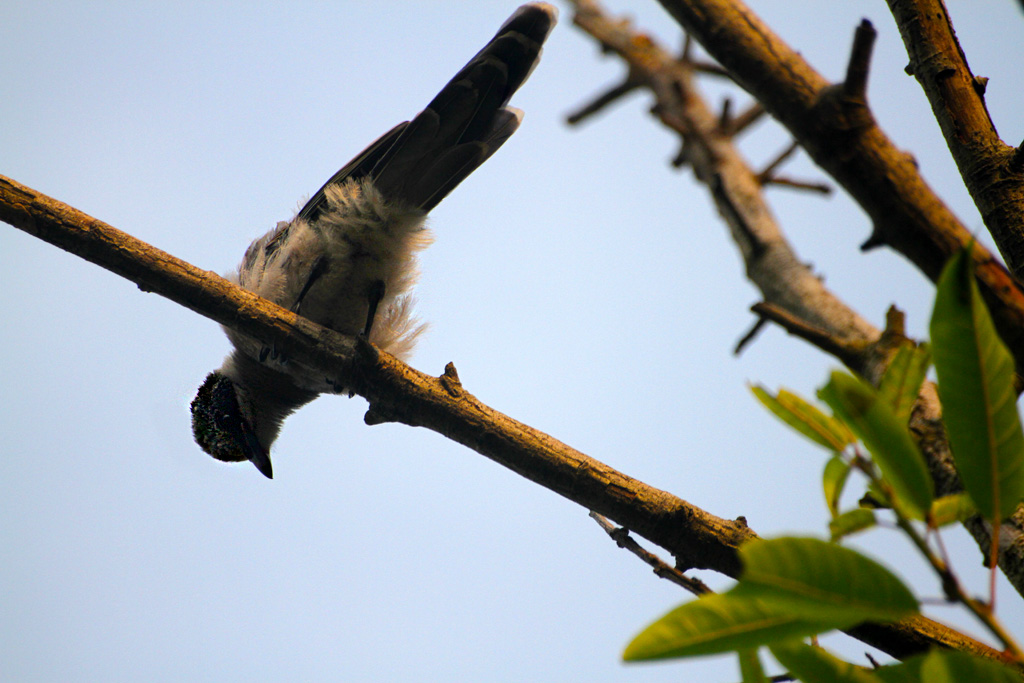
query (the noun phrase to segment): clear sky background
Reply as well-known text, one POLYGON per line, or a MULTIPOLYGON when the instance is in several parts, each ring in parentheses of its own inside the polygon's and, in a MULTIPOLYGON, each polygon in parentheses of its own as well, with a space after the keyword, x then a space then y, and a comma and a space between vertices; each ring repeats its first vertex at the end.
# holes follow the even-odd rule
MULTIPOLYGON (((395 425, 366 427, 361 398, 323 397, 288 420, 274 451, 275 479, 209 459, 192 441, 188 406, 197 386, 229 349, 218 325, 6 225, 0 225, 0 431, 3 435, 0 512, 0 679, 12 681, 348 680, 615 681, 738 680, 732 658, 642 667, 620 664, 621 648, 643 625, 689 597, 613 544, 583 509, 430 431, 395 425)), ((782 384, 811 396, 837 362, 771 327, 738 359, 731 349, 754 321, 747 308, 758 299, 704 190, 668 165, 678 142, 647 115, 650 97, 638 93, 578 130, 564 125, 565 114, 623 76, 622 63, 604 57, 563 15, 532 78, 512 102, 527 112, 518 134, 431 214, 437 241, 423 256, 418 311, 432 325, 412 363, 435 375, 453 360, 467 389, 487 403, 627 473, 729 519, 743 514, 759 534, 822 533, 827 519, 819 488, 823 454, 779 425, 751 397, 746 383, 782 384)), ((292 215, 300 202, 375 137, 420 110, 515 8, 514 1, 213 3, 5 2, 0 23, 0 171, 201 267, 222 272, 233 269, 250 240, 292 215)), ((879 30, 869 95, 879 121, 971 229, 982 230, 919 88, 903 71, 908 58, 882 0, 828 3, 752 1, 752 6, 827 77, 841 79, 855 25, 868 16, 879 30)), ((924 335, 933 288, 912 266, 889 250, 857 251, 871 229, 865 215, 841 194, 828 198, 776 189, 768 197, 795 247, 837 293, 878 326, 891 302, 906 310, 911 333, 924 335)), ((990 78, 987 103, 1005 141, 1024 140, 1023 16, 1016 1, 949 2, 962 44, 976 73, 990 78)), ((876 531, 860 543, 930 597, 940 590, 893 532, 876 531)), ((679 32, 656 3, 620 0, 609 8, 629 12, 666 45, 680 45, 679 32)), ((788 143, 776 125, 766 121, 742 141, 754 166, 763 165, 788 143)), ((986 586, 977 549, 956 532, 945 535, 972 590, 986 586)), ((1024 637, 1021 602, 1004 583, 999 610, 1012 630, 1024 637)), ((786 173, 819 180, 824 174, 800 157, 786 173)), ((980 630, 952 609, 937 607, 928 614, 980 630)), ((859 656, 864 646, 834 638, 847 655, 859 656)), ((724 87, 709 83, 709 97, 720 103, 724 87)))

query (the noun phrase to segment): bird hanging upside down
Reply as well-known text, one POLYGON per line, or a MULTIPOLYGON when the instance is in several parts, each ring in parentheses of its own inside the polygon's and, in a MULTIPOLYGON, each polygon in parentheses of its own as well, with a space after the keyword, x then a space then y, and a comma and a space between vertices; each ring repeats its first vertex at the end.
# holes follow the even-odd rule
MULTIPOLYGON (((493 37, 413 120, 396 125, 336 173, 305 205, 290 222, 284 222, 249 246, 236 274, 228 277, 240 286, 335 331, 351 335, 363 334, 371 343, 399 357, 407 357, 423 327, 412 315, 409 291, 417 275, 415 253, 431 242, 424 225, 427 213, 488 158, 516 131, 523 113, 506 105, 539 61, 543 43, 557 19, 557 10, 546 3, 529 3, 518 8, 493 37)), ((333 382, 287 361, 276 349, 230 329, 225 330, 234 348, 221 367, 208 375, 191 405, 194 437, 203 450, 221 461, 251 461, 267 478, 273 477, 269 452, 285 417, 323 392, 343 390, 333 382)))

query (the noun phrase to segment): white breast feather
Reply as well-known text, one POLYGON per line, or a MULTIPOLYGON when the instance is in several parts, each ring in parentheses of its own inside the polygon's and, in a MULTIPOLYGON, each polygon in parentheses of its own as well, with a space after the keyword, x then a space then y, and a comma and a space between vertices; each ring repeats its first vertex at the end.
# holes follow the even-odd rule
MULTIPOLYGON (((424 227, 425 217, 422 211, 385 201, 368 178, 329 186, 325 192, 327 206, 312 225, 299 217, 276 228, 252 243, 237 271, 227 277, 242 287, 289 309, 294 309, 298 297, 319 259, 326 257, 329 265, 325 273, 316 279, 302 300, 298 313, 344 334, 362 333, 368 310, 368 293, 376 282, 383 282, 385 293, 379 305, 369 339, 379 347, 402 358, 409 356, 417 337, 425 327, 412 315, 413 299, 408 293, 418 277, 416 254, 432 242, 432 234, 424 227)), ((250 355, 258 354, 262 345, 246 339, 240 346, 250 355)), ((228 332, 238 346, 238 335, 228 332)))

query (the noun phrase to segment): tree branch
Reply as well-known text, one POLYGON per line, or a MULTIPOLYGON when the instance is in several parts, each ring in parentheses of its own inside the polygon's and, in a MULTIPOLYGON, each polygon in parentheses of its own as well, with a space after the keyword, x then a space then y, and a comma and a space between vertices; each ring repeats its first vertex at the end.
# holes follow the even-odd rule
POLYGON ((1024 280, 1024 174, 1013 162, 1017 149, 1001 141, 987 109, 984 98, 985 81, 972 73, 957 39, 946 7, 941 0, 887 0, 909 55, 907 72, 915 76, 924 91, 964 183, 1008 266, 1018 279, 1024 280))
MULTIPOLYGON (((816 163, 830 174, 869 215, 873 223, 872 235, 865 243, 866 248, 886 244, 905 256, 935 282, 948 258, 970 240, 972 236, 922 178, 911 155, 901 152, 877 125, 865 102, 848 96, 849 88, 831 85, 739 0, 659 0, 676 21, 787 129, 797 139, 816 163)), ((1001 336, 1011 349, 1019 368, 1024 368, 1024 290, 991 253, 976 247, 975 258, 978 280, 1001 336)), ((855 49, 853 62, 859 62, 862 51, 855 49)))
POLYGON ((683 139, 685 161, 692 166, 698 179, 710 187, 713 199, 744 259, 748 278, 761 290, 763 298, 846 343, 868 344, 879 338, 879 331, 836 297, 795 253, 783 234, 764 198, 762 176, 751 168, 733 143, 732 125, 722 126, 722 116, 717 116, 707 104, 696 85, 696 71, 688 62, 668 53, 647 36, 637 33, 626 23, 607 17, 595 1, 575 2, 574 23, 591 35, 606 49, 617 53, 627 63, 631 81, 640 81, 656 96, 656 103, 652 111, 666 126, 680 134, 683 139))
MULTIPOLYGON (((0 175, 0 219, 137 283, 142 290, 158 293, 213 320, 284 349, 291 360, 342 380, 371 403, 365 420, 372 425, 386 420, 426 427, 471 448, 519 474, 589 509, 602 514, 669 551, 676 559, 677 569, 706 568, 734 577, 740 570, 737 547, 757 535, 740 521, 727 521, 596 461, 541 432, 487 407, 463 388, 451 364, 440 378, 425 375, 365 342, 320 327, 209 272, 198 269, 73 208, 0 175)), ((891 624, 866 625, 857 629, 859 639, 899 658, 934 646, 967 649, 995 658, 998 652, 922 616, 891 624)))
MULTIPOLYGON (((672 57, 646 36, 634 32, 628 24, 608 18, 594 0, 578 1, 574 22, 596 38, 606 51, 615 51, 629 66, 632 81, 640 79, 659 101, 654 110, 664 124, 683 135, 687 162, 693 164, 698 179, 706 183, 741 252, 750 278, 762 291, 767 313, 791 332, 814 331, 801 336, 876 384, 897 347, 904 342, 902 323, 897 327, 887 323, 886 335, 882 335, 841 302, 798 260, 764 202, 759 186, 748 181, 751 172, 730 139, 706 120, 711 114, 684 63, 672 57), (857 321, 847 328, 842 321, 857 321)), ((933 384, 925 383, 911 420, 911 428, 917 436, 940 495, 962 491, 941 420, 941 407, 933 384)), ((1024 595, 1024 509, 1005 522, 1000 531, 1000 567, 1020 595, 1024 595)), ((846 81, 829 92, 857 95, 864 89, 873 31, 862 24, 856 35, 846 81)), ((979 516, 964 523, 984 553, 990 546, 991 531, 979 516)), ((846 120, 871 118, 866 106, 850 105, 846 120)))
MULTIPOLYGON (((886 333, 879 333, 833 295, 796 257, 765 204, 753 174, 720 126, 714 127, 711 114, 685 64, 665 52, 648 37, 637 33, 625 22, 608 18, 594 0, 575 1, 577 11, 573 22, 592 35, 606 51, 616 52, 628 65, 632 81, 640 79, 658 100, 653 110, 663 123, 682 135, 686 162, 693 166, 698 179, 707 184, 719 211, 728 225, 746 263, 748 276, 761 290, 766 300, 756 310, 835 357, 876 384, 896 349, 906 342, 901 315, 893 309, 887 316, 886 333)), ((933 383, 924 384, 909 424, 925 455, 940 496, 962 490, 941 420, 941 408, 933 383)), ((1024 511, 1018 511, 1000 530, 1000 568, 1020 594, 1024 594, 1024 511)), ((846 81, 839 89, 854 96, 864 90, 873 31, 863 24, 858 31, 846 81)), ((984 553, 990 546, 991 530, 979 516, 964 523, 984 553)), ((749 342, 750 333, 740 344, 749 342)))
POLYGON ((365 420, 371 424, 392 421, 426 427, 468 447, 583 506, 611 518, 671 552, 680 566, 709 569, 735 577, 740 572, 736 550, 742 542, 756 535, 743 524, 719 518, 672 495, 634 479, 562 443, 483 404, 463 388, 451 364, 440 378, 425 375, 363 341, 331 331, 253 294, 208 271, 201 270, 73 208, 0 175, 0 220, 105 268, 217 322, 279 348, 294 362, 307 365, 351 388, 371 403, 365 420))

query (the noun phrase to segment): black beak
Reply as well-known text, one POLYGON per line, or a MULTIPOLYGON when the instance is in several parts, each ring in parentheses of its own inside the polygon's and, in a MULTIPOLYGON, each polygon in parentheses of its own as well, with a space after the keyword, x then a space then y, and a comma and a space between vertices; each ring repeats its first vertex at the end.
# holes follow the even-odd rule
POLYGON ((245 452, 248 458, 263 475, 269 479, 273 478, 272 466, 269 454, 259 443, 254 434, 246 430, 245 435, 245 452))

